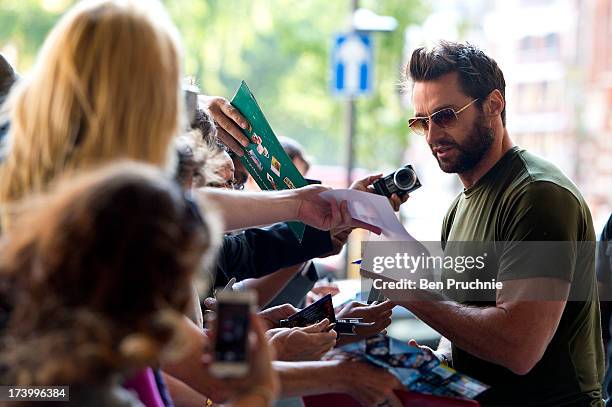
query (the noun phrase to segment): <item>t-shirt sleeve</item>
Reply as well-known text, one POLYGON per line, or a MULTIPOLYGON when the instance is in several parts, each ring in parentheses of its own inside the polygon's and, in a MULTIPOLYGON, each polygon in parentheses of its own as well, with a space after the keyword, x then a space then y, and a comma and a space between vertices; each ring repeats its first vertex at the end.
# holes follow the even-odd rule
POLYGON ((450 230, 453 223, 454 217, 457 210, 457 207, 461 194, 454 199, 449 208, 443 220, 441 234, 441 246, 443 250, 445 249, 449 234, 450 234, 450 230))
POLYGON ((499 281, 543 277, 556 278, 572 282, 578 251, 578 242, 584 223, 584 217, 581 205, 576 196, 568 190, 551 182, 537 181, 529 184, 518 193, 516 198, 511 200, 508 208, 504 213, 501 235, 504 242, 499 242, 501 255, 498 277, 499 281))

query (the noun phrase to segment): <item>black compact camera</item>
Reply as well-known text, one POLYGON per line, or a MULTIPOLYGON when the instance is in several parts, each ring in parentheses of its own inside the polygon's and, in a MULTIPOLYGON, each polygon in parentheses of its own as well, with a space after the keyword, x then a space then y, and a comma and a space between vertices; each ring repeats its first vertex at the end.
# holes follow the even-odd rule
POLYGON ((421 187, 421 184, 416 173, 411 165, 405 165, 393 173, 387 175, 372 183, 376 193, 388 197, 395 193, 399 196, 402 196, 411 192, 421 187))

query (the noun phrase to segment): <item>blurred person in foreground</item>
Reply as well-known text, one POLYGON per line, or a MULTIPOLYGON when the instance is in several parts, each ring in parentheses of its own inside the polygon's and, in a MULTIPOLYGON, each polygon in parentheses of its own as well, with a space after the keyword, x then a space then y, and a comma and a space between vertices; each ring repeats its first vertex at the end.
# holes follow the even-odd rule
MULTIPOLYGON (((12 90, 7 101, 10 113, 11 126, 8 136, 8 151, 0 170, 0 201, 3 205, 17 201, 29 193, 43 190, 58 174, 94 166, 120 158, 131 158, 174 169, 175 160, 171 142, 186 123, 181 84, 181 62, 182 50, 177 30, 159 3, 134 0, 123 2, 108 0, 78 2, 53 29, 44 43, 32 72, 12 90), (124 27, 131 24, 137 27, 133 30, 124 27), (121 42, 114 38, 123 32, 121 42)), ((341 223, 341 212, 348 213, 345 203, 337 204, 323 200, 318 194, 329 188, 313 186, 296 190, 273 193, 240 194, 221 190, 202 190, 194 194, 194 200, 207 199, 218 203, 227 230, 288 220, 298 220, 326 230, 341 223), (234 210, 249 205, 250 212, 234 210)), ((11 217, 4 211, 0 214, 3 227, 7 227, 11 217)), ((356 221, 350 221, 355 225, 376 229, 356 221)))
MULTIPOLYGON (((120 159, 128 158, 146 162, 174 171, 176 161, 173 140, 186 120, 181 85, 181 49, 177 31, 162 6, 157 1, 83 1, 68 12, 52 30, 45 42, 32 72, 13 89, 8 100, 11 122, 6 160, 0 165, 0 221, 4 231, 9 229, 12 209, 19 206, 19 200, 32 193, 43 191, 59 176, 66 173, 74 173, 120 159), (119 32, 124 33, 121 41, 114 41, 119 32)), ((318 196, 326 187, 311 187, 276 193, 243 193, 214 189, 202 189, 194 192, 192 198, 204 207, 208 199, 218 204, 226 230, 293 219, 327 229, 342 223, 348 212, 344 203, 341 207, 318 196), (251 208, 248 212, 237 209, 245 206, 251 208)))
MULTIPOLYGON (((207 212, 197 216, 174 181, 158 169, 143 164, 123 163, 63 181, 50 195, 34 198, 24 206, 11 233, 3 237, 0 259, 0 287, 2 296, 13 308, 6 328, 1 335, 3 352, 0 356, 1 384, 20 386, 69 385, 70 406, 142 406, 163 405, 156 386, 147 381, 147 375, 134 376, 147 367, 182 356, 193 340, 188 338, 184 314, 190 301, 192 279, 199 273, 204 256, 219 245, 219 226, 214 213, 207 212), (140 396, 140 400, 120 386, 128 377, 140 396)), ((270 354, 260 324, 253 318, 257 341, 252 344, 251 387, 235 398, 230 406, 266 406, 277 393, 279 384, 270 364, 270 354)))
POLYGON ((456 369, 492 386, 478 398, 482 405, 591 406, 602 405, 601 382, 604 364, 595 276, 594 247, 595 236, 589 209, 577 188, 556 166, 515 145, 506 128, 505 79, 496 62, 479 49, 468 44, 442 42, 432 49, 416 48, 406 69, 406 76, 410 79, 415 116, 409 120, 409 127, 424 138, 443 172, 457 174, 465 188, 451 204, 443 223, 442 242, 446 255, 455 242, 496 242, 506 250, 490 253, 484 269, 461 273, 449 268, 443 271, 442 281, 453 279, 465 282, 494 279, 503 283, 503 288, 489 292, 491 300, 479 301, 467 290, 444 289, 440 292, 417 290, 401 293, 385 290, 388 295, 443 335, 435 354, 456 369), (567 250, 556 250, 552 256, 539 250, 538 242, 561 242, 567 250))

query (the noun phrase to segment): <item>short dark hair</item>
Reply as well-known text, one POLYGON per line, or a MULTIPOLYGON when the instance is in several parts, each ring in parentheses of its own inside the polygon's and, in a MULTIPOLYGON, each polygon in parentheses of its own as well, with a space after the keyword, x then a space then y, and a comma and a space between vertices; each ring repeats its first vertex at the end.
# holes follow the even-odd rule
MULTIPOLYGON (((478 48, 470 44, 442 41, 433 48, 429 50, 424 47, 417 48, 413 52, 405 74, 414 82, 435 80, 446 74, 456 72, 458 73, 460 85, 464 93, 475 99, 479 99, 477 103, 478 107, 482 109, 482 101, 495 89, 499 90, 505 100, 505 81, 503 73, 495 61, 478 48)), ((503 125, 506 126, 506 111, 505 105, 501 115, 503 125)))

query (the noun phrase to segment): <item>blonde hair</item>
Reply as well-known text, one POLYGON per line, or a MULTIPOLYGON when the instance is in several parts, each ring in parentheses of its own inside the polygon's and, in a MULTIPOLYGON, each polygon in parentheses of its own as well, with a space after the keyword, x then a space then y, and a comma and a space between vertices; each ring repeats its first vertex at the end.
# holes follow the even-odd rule
MULTIPOLYGON (((10 97, 11 121, 7 155, 0 169, 0 202, 5 212, 7 203, 19 200, 29 193, 43 191, 54 178, 67 171, 92 167, 120 158, 135 159, 163 167, 169 157, 171 141, 182 125, 183 99, 180 85, 182 52, 178 32, 158 0, 95 0, 80 2, 59 21, 46 40, 30 77, 25 79, 10 97)), ((5 227, 7 214, 0 212, 5 227)))

